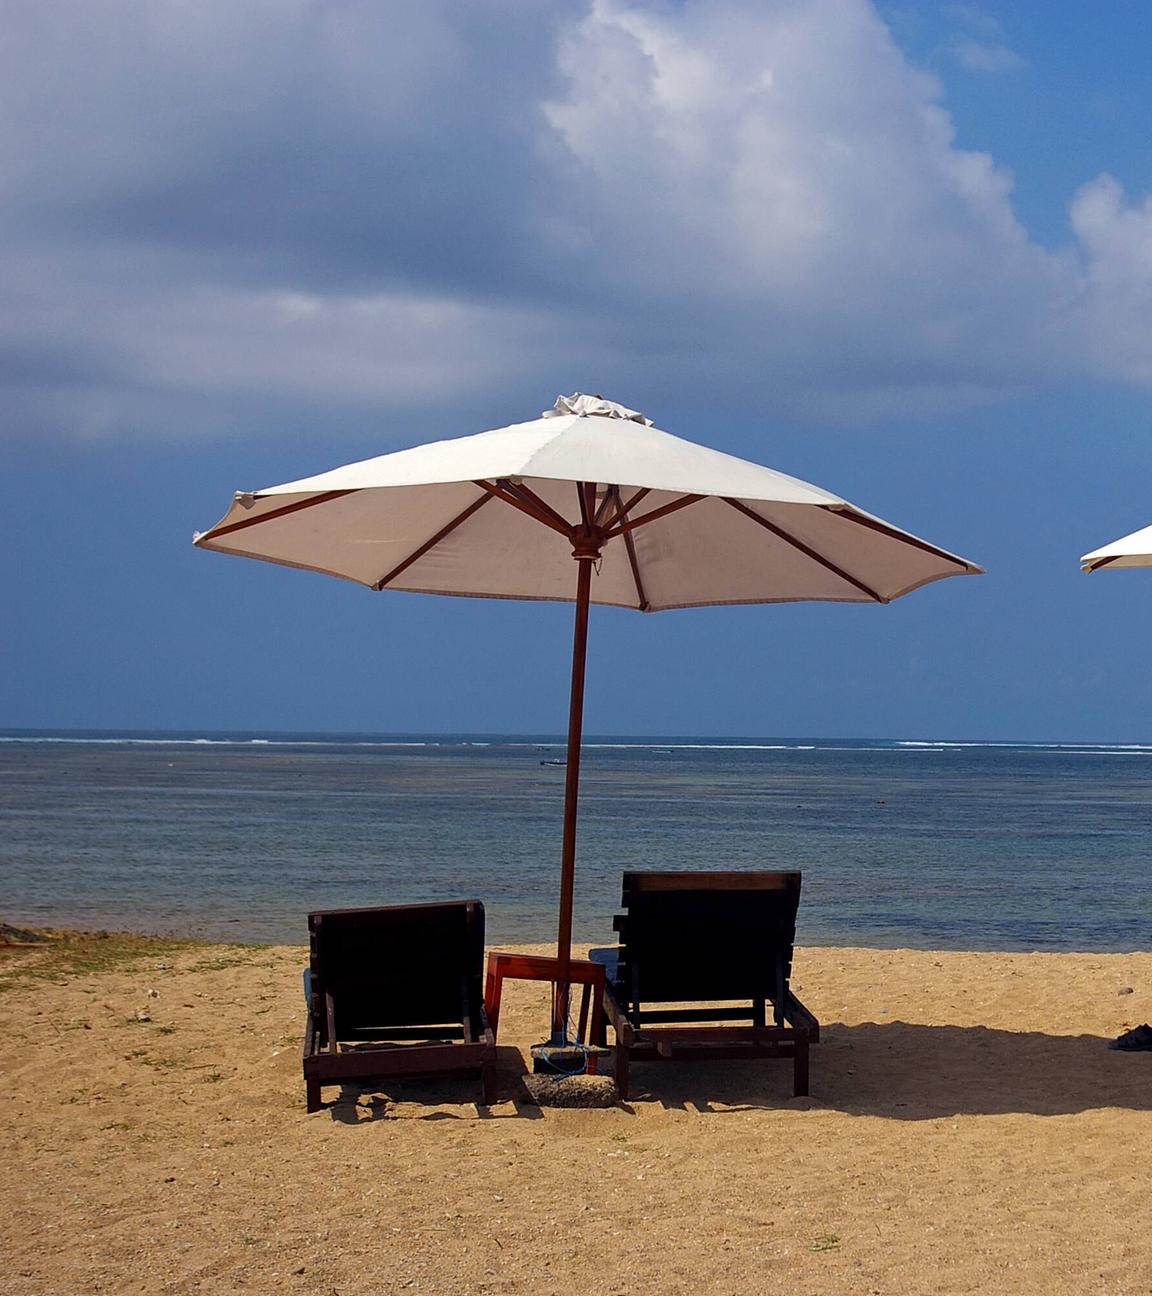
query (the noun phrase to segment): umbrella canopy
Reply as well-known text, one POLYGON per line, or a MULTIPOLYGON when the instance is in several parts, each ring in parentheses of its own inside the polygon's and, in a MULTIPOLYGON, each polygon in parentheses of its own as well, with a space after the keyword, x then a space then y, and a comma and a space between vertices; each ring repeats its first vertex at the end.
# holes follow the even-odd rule
POLYGON ((199 547, 317 571, 359 582, 371 588, 499 598, 562 600, 576 602, 558 945, 559 978, 553 1040, 562 1041, 570 937, 588 604, 594 602, 645 611, 712 605, 810 600, 885 603, 936 579, 981 572, 982 568, 886 523, 820 487, 664 433, 638 412, 596 396, 576 394, 533 421, 388 454, 283 485, 237 494, 225 518, 194 539, 199 547))
POLYGON ((1134 568, 1152 566, 1152 525, 1132 533, 1083 556, 1080 560, 1082 570, 1088 573, 1106 567, 1134 568))
POLYGON ((403 450, 260 491, 237 494, 226 517, 194 540, 200 547, 320 571, 380 589, 523 599, 574 600, 571 556, 577 530, 592 525, 600 534, 598 566, 590 601, 648 611, 706 605, 814 600, 885 603, 928 582, 981 569, 882 521, 817 486, 675 437, 652 426, 643 416, 598 398, 572 397, 539 419, 468 437, 403 450))

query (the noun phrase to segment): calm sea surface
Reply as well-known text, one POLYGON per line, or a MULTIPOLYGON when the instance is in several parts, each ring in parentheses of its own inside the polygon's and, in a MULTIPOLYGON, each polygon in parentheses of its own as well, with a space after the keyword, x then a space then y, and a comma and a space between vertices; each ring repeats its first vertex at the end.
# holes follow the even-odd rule
MULTIPOLYGON (((487 905, 489 937, 496 941, 549 940, 554 933, 564 769, 544 762, 563 756, 562 743, 545 738, 212 734, 36 734, 0 730, 0 918, 13 922, 176 932, 243 941, 304 942, 308 909, 477 896, 487 905)), ((975 949, 1152 950, 1152 746, 993 745, 879 741, 669 740, 594 739, 584 750, 576 910, 576 937, 608 943, 624 868, 800 869, 805 877, 799 936, 802 943, 975 949)))

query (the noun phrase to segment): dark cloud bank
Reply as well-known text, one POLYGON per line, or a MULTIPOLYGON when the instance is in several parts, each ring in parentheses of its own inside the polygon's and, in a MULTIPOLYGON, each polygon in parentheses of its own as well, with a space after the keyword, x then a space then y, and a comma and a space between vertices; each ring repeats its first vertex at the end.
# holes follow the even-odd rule
POLYGON ((1152 375, 1148 314, 1152 215, 1103 175, 1069 198, 1074 243, 1057 255, 1035 244, 1013 216, 1010 179, 989 156, 957 149, 937 82, 908 63, 867 0, 813 0, 806 4, 725 0, 669 5, 405 2, 109 0, 99 6, 56 0, 36 5, 2 2, 0 153, 6 184, 0 358, 5 436, 24 439, 256 434, 315 417, 353 427, 383 414, 500 407, 510 395, 587 385, 656 409, 707 397, 797 417, 890 416, 985 400, 1078 377, 1145 383, 1152 375))

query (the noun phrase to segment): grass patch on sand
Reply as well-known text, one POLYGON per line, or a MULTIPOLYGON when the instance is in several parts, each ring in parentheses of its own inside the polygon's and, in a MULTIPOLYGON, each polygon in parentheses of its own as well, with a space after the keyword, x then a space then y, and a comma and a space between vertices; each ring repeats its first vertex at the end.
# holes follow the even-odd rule
POLYGON ((205 958, 193 965, 189 970, 194 973, 223 971, 248 964, 252 958, 262 947, 243 945, 230 945, 222 948, 220 952, 205 958))
POLYGON ((133 971, 146 960, 162 960, 190 949, 203 948, 203 943, 171 938, 124 933, 58 931, 37 933, 45 938, 42 943, 23 945, 0 945, 0 993, 25 981, 52 980, 117 971, 133 971))
POLYGON ((832 1233, 826 1233, 815 1238, 810 1245, 810 1249, 815 1252, 825 1252, 840 1249, 841 1241, 839 1235, 832 1233))

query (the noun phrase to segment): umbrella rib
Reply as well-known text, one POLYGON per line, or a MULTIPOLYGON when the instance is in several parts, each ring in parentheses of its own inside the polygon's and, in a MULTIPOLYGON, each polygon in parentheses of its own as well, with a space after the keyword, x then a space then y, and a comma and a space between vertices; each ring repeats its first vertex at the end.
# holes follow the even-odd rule
POLYGON ((706 497, 701 495, 685 495, 680 498, 640 516, 640 517, 617 524, 615 518, 611 528, 604 533, 604 539, 609 540, 686 507, 706 497))
POLYGON ((196 543, 226 535, 268 521, 283 517, 303 509, 326 503, 356 493, 355 489, 349 489, 322 493, 305 500, 295 502, 256 516, 215 528, 196 539, 196 543))
POLYGON ((1116 562, 1122 555, 1116 555, 1097 560, 1083 567, 1083 571, 1090 574, 1091 573, 1104 568, 1116 562))
MULTIPOLYGON (((649 610, 650 604, 646 596, 639 570, 633 537, 630 532, 625 532, 623 538, 638 598, 638 610, 643 611, 649 610)), ((616 516, 623 517, 627 511, 623 506, 618 487, 612 485, 610 493, 619 511, 616 516)))
MULTIPOLYGON (((612 518, 610 522, 605 524, 605 529, 609 529, 619 523, 632 508, 642 499, 650 493, 650 488, 641 488, 631 497, 627 504, 621 507, 612 518)), ((616 499, 619 503, 620 497, 618 488, 616 488, 616 499)))
POLYGON ((581 518, 581 524, 585 530, 589 529, 592 523, 592 515, 589 508, 588 493, 588 483, 582 482, 577 482, 576 487, 578 502, 581 518))
POLYGON ((530 518, 571 539, 571 525, 556 520, 546 512, 541 512, 534 504, 511 493, 497 484, 478 478, 474 484, 495 497, 524 513, 530 518))
POLYGON ((600 528, 605 526, 605 520, 610 507, 619 502, 619 487, 614 485, 608 485, 594 518, 594 525, 600 528))
POLYGON ((846 520, 904 543, 952 563, 971 573, 973 565, 954 555, 916 537, 892 527, 878 520, 855 511, 850 511, 842 506, 819 505, 822 509, 846 520))
POLYGON ((394 579, 402 573, 491 500, 492 495, 482 494, 433 536, 380 580, 373 585, 374 590, 381 591, 394 579))
POLYGON ((563 516, 523 482, 509 483, 505 486, 502 480, 499 484, 510 493, 533 504, 542 513, 551 518, 553 522, 570 530, 570 524, 563 516))
POLYGON ((836 564, 737 500, 729 497, 722 497, 725 503, 761 526, 814 561, 878 602, 887 604, 890 600, 850 574, 836 564))

